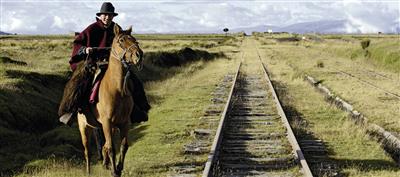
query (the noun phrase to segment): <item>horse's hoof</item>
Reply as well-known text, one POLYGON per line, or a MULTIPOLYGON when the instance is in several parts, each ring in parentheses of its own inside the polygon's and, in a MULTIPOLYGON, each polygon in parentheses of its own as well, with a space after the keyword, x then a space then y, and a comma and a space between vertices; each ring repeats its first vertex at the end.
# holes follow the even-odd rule
POLYGON ((120 172, 118 173, 121 173, 123 169, 123 165, 122 164, 118 164, 116 170, 120 172))
POLYGON ((121 172, 119 171, 115 172, 113 172, 111 173, 113 177, 120 177, 121 176, 121 172))
POLYGON ((103 169, 110 170, 110 169, 109 165, 103 164, 103 169))

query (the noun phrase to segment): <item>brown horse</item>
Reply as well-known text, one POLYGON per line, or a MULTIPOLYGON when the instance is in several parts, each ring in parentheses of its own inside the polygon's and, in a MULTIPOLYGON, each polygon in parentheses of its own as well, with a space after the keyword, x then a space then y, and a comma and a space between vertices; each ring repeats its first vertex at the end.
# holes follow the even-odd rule
POLYGON ((124 31, 116 24, 114 28, 115 37, 114 37, 111 49, 111 54, 109 58, 109 64, 100 85, 98 103, 83 114, 78 114, 78 123, 82 141, 84 148, 84 152, 86 163, 86 168, 88 175, 90 172, 89 147, 88 139, 94 127, 95 128, 102 128, 104 133, 105 141, 102 152, 104 158, 103 160, 103 164, 107 169, 111 162, 112 176, 120 176, 123 169, 123 166, 125 155, 128 149, 128 129, 130 117, 134 104, 132 95, 127 87, 132 84, 127 75, 130 65, 142 66, 142 59, 143 53, 138 44, 135 38, 131 36, 131 28, 125 31, 124 31), (116 156, 114 148, 112 136, 115 128, 119 129, 121 140, 120 155, 118 163, 116 166, 116 156))

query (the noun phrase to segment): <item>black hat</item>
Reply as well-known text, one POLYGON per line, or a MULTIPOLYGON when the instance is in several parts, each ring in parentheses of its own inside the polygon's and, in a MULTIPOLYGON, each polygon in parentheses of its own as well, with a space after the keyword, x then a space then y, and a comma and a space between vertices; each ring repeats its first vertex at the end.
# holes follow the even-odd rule
POLYGON ((97 16, 100 16, 102 14, 114 14, 112 15, 116 16, 119 14, 114 12, 115 9, 113 5, 109 2, 104 2, 101 7, 100 12, 96 13, 97 16))

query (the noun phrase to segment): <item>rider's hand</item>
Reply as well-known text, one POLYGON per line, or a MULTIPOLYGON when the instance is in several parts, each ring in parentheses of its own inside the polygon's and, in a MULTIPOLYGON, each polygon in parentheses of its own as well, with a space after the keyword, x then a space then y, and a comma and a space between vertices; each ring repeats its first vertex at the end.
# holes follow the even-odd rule
POLYGON ((85 50, 86 55, 87 54, 91 54, 93 52, 93 48, 91 47, 87 47, 85 50))

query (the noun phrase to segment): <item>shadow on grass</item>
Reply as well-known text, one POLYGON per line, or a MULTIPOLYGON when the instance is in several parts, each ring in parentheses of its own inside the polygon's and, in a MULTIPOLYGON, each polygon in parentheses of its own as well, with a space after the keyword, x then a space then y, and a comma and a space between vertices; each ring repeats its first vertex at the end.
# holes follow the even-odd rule
MULTIPOLYGON (((388 170, 396 172, 399 172, 400 170, 396 164, 391 161, 374 159, 335 159, 336 162, 343 168, 353 168, 366 172, 377 171, 388 170)), ((345 177, 350 175, 345 173, 345 177)))
POLYGON ((41 159, 47 159, 52 156, 65 157, 72 157, 76 155, 80 148, 76 142, 78 136, 74 136, 74 132, 61 127, 57 128, 58 123, 57 114, 58 101, 61 96, 63 86, 66 81, 66 77, 61 74, 43 74, 35 72, 6 69, 4 72, 6 78, 13 80, 12 84, 4 85, 0 90, 0 115, 1 119, 0 126, 0 156, 0 172, 1 176, 11 175, 20 172, 22 167, 26 165, 31 161, 35 161, 41 159))
MULTIPOLYGON (((58 117, 57 113, 58 107, 68 75, 67 73, 53 74, 45 74, 27 71, 10 69, 4 71, 5 77, 13 80, 13 84, 9 84, 0 89, 0 115, 1 119, 0 124, 0 176, 12 175, 20 172, 31 162, 43 159, 49 159, 49 157, 83 160, 82 147, 78 129, 74 124, 73 128, 62 126, 58 121, 58 117)), ((148 63, 145 67, 143 72, 138 74, 143 81, 153 81, 164 80, 177 74, 181 71, 171 66, 155 66, 154 63, 148 63)), ((179 62, 179 66, 185 67, 188 63, 199 60, 211 60, 217 57, 225 56, 218 54, 210 54, 206 51, 201 51, 188 49, 184 49, 176 52, 170 52, 171 55, 178 56, 179 62)), ((129 132, 129 141, 131 145, 136 141, 144 136, 143 130, 147 129, 147 125, 134 125, 129 132)), ((162 98, 152 95, 147 96, 153 105, 162 102, 162 98)), ((153 56, 153 60, 157 59, 157 56, 167 56, 162 53, 160 55, 153 53, 147 54, 153 56)), ((11 60, 4 59, 5 63, 10 64, 20 64, 11 60)), ((95 146, 91 145, 91 150, 92 154, 96 154, 95 146)), ((41 168, 40 165, 33 165, 32 168, 41 168)))
POLYGON ((8 57, 2 56, 0 58, 0 64, 10 64, 23 65, 27 65, 27 64, 26 62, 14 60, 8 57))
POLYGON ((35 133, 42 133, 57 127, 57 113, 58 101, 61 96, 63 86, 66 80, 66 78, 60 75, 44 74, 33 72, 14 70, 5 70, 6 77, 17 79, 17 82, 11 86, 0 90, 0 116, 2 119, 0 126, 14 130, 18 130, 22 132, 35 133))
MULTIPOLYGON (((143 131, 147 129, 149 125, 135 123, 129 127, 128 134, 128 141, 129 147, 133 146, 135 142, 144 136, 145 134, 143 131)), ((99 160, 101 156, 102 152, 100 148, 100 147, 97 146, 96 141, 93 140, 97 137, 94 135, 93 136, 90 147, 91 149, 91 153, 93 157, 92 160, 96 159, 99 160), (94 147, 98 148, 96 149, 94 148, 94 147), (96 151, 96 150, 97 150, 97 154, 96 151)), ((119 157, 119 155, 121 142, 120 133, 119 131, 115 131, 113 135, 113 142, 115 151, 119 157)), ((102 138, 102 143, 101 147, 103 146, 105 141, 104 136, 101 135, 97 138, 102 138)), ((94 134, 99 133, 102 133, 102 131, 97 131, 99 132, 94 131, 94 134)))
POLYGON ((217 58, 226 58, 225 54, 221 52, 217 53, 210 53, 204 50, 191 49, 191 48, 186 47, 182 49, 175 51, 148 52, 145 53, 144 60, 144 66, 143 70, 137 73, 140 79, 146 82, 147 81, 157 81, 164 80, 168 78, 172 77, 180 72, 179 68, 189 66, 187 65, 196 61, 205 61, 205 62, 213 60, 217 58))
MULTIPOLYGON (((389 170, 395 172, 399 172, 400 170, 393 162, 389 161, 373 159, 336 159, 335 161, 339 164, 340 164, 341 168, 352 168, 356 169, 360 171, 367 172, 380 171, 385 170, 385 171, 389 170)), ((349 176, 351 175, 347 173, 343 173, 343 176, 349 176)))
POLYGON ((144 130, 148 129, 149 125, 145 123, 139 123, 141 124, 136 123, 132 125, 128 133, 128 142, 130 146, 133 146, 135 142, 144 136, 146 134, 142 131, 146 131, 144 130))
POLYGON ((290 104, 291 100, 287 88, 284 84, 280 82, 272 81, 282 105, 282 106, 298 142, 308 163, 311 170, 314 176, 342 176, 340 168, 336 164, 333 159, 328 156, 334 154, 333 149, 325 142, 324 142, 314 135, 313 132, 309 131, 309 123, 304 119, 304 115, 301 113, 294 107, 290 104), (311 146, 318 147, 317 150, 319 151, 313 151, 313 149, 306 149, 307 146, 311 146))

